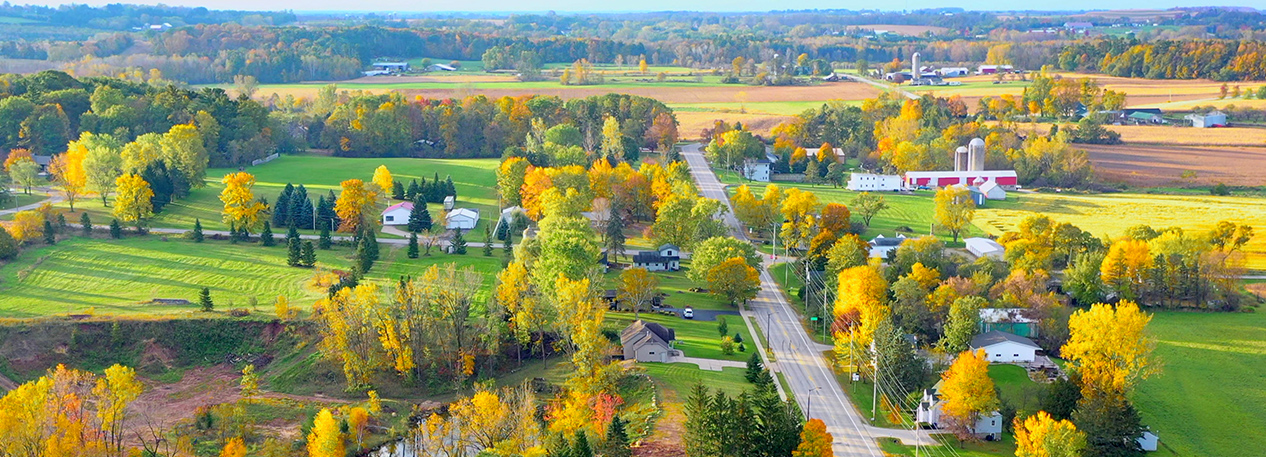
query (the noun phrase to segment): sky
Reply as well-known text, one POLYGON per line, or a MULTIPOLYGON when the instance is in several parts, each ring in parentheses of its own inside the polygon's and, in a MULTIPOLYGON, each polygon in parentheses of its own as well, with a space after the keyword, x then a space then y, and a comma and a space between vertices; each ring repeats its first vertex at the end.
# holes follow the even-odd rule
MULTIPOLYGON (((558 0, 362 0, 351 2, 343 0, 164 0, 160 2, 139 0, 81 0, 73 3, 96 5, 111 3, 164 4, 176 6, 202 6, 212 9, 322 11, 431 12, 475 11, 482 12, 535 12, 554 11, 561 12, 656 11, 767 11, 773 9, 873 9, 896 10, 947 7, 958 7, 970 10, 1022 9, 1036 11, 1044 10, 1123 9, 1131 8, 1150 9, 1184 6, 1243 6, 1266 7, 1266 2, 1259 0, 1029 0, 1018 2, 1008 2, 996 0, 893 0, 886 2, 855 0, 786 0, 775 2, 764 0, 647 0, 628 1, 558 0)), ((15 0, 17 4, 59 5, 66 2, 58 0, 46 1, 15 0)))

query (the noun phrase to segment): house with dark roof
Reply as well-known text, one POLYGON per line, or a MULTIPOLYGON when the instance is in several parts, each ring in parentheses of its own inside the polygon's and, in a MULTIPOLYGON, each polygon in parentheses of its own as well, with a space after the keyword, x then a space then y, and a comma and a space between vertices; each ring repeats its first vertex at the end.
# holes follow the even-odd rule
POLYGON ((656 251, 643 251, 639 252, 633 256, 632 261, 633 267, 637 267, 644 268, 649 271, 676 271, 680 269, 680 250, 677 246, 670 244, 661 245, 656 251))
POLYGON ((868 257, 886 259, 890 251, 896 250, 907 238, 902 234, 898 234, 893 237, 886 237, 881 234, 876 237, 869 242, 870 248, 868 257))
POLYGON ((679 353, 672 347, 672 343, 675 339, 675 331, 657 323, 649 323, 639 319, 633 322, 621 332, 620 338, 625 360, 635 360, 639 362, 667 362, 673 356, 679 353))
POLYGON ((972 350, 982 349, 986 352, 985 357, 989 362, 998 363, 1030 363, 1035 361, 1037 351, 1042 348, 1028 338, 996 330, 992 330, 975 336, 970 343, 972 350))

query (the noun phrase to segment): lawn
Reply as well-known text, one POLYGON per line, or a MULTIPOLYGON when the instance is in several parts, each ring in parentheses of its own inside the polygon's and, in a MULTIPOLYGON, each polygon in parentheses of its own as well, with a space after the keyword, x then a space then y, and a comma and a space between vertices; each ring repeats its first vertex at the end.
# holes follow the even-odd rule
POLYGON ((724 368, 721 372, 700 370, 697 365, 685 363, 640 363, 636 366, 645 369, 648 375, 662 382, 666 388, 674 390, 679 400, 684 402, 695 384, 702 383, 712 391, 721 390, 730 395, 736 395, 746 390, 750 390, 754 387, 744 379, 745 370, 738 368, 724 368))
MULTIPOLYGON (((707 286, 694 283, 686 277, 686 273, 689 269, 690 262, 688 260, 682 263, 683 268, 678 271, 667 271, 651 272, 659 281, 659 290, 667 295, 662 303, 667 307, 682 308, 689 306, 696 309, 721 310, 731 310, 738 311, 736 307, 721 299, 707 293, 691 292, 690 288, 707 286)), ((621 270, 613 269, 604 275, 606 282, 604 287, 608 289, 615 289, 619 288, 621 270)))
POLYGON ((35 193, 29 194, 22 193, 21 191, 16 191, 12 194, 14 198, 12 202, 0 209, 11 209, 36 203, 48 198, 46 195, 36 194, 35 193))
MULTIPOLYGON (((500 162, 495 159, 342 158, 322 156, 286 155, 266 164, 246 169, 256 177, 255 194, 274 202, 287 183, 304 184, 314 204, 318 197, 332 190, 338 195, 341 181, 354 178, 369 182, 377 166, 386 165, 395 179, 406 185, 413 179, 432 180, 437 172, 441 180, 451 175, 458 193, 457 206, 479 208, 482 218, 472 241, 482 241, 482 226, 496 219, 499 214, 495 182, 495 169, 500 162)), ((191 229, 195 219, 200 219, 206 230, 227 230, 227 225, 221 221, 222 202, 218 199, 223 186, 220 181, 223 176, 238 170, 221 168, 207 170, 207 184, 204 188, 193 190, 189 196, 170 205, 152 219, 151 227, 191 229)), ((87 198, 76 203, 76 210, 87 210, 96 223, 107 223, 111 218, 112 208, 103 208, 100 199, 87 198)), ((439 218, 440 204, 431 204, 430 209, 433 218, 439 218)), ((68 220, 78 222, 78 215, 68 215, 68 220)))
MULTIPOLYGON (((683 319, 677 316, 652 313, 641 313, 640 318, 645 321, 658 323, 674 330, 677 338, 675 348, 681 350, 684 356, 692 357, 746 362, 756 347, 746 326, 740 316, 726 316, 729 336, 737 333, 742 336, 746 352, 735 352, 730 355, 723 354, 719 345, 721 337, 717 329, 718 321, 700 321, 683 319)), ((607 327, 619 332, 629 325, 634 319, 633 313, 617 312, 608 312, 606 316, 607 327)))
POLYGON ((952 446, 953 450, 942 447, 932 447, 924 446, 916 452, 915 446, 903 445, 891 438, 879 438, 880 447, 886 456, 909 456, 913 457, 928 456, 953 455, 963 457, 1009 457, 1014 455, 1015 448, 1014 437, 1010 434, 1004 434, 1002 441, 966 443, 960 442, 950 434, 935 435, 941 446, 952 446))
POLYGON ((1026 370, 1021 366, 1006 364, 991 364, 987 369, 999 392, 999 398, 1002 402, 1014 406, 1017 411, 1032 413, 1040 409, 1040 399, 1044 391, 1045 386, 1034 382, 1029 378, 1026 370))
MULTIPOLYGON (((1068 222, 1101 237, 1121 237, 1129 226, 1147 224, 1155 228, 1177 227, 1196 232, 1208 230, 1219 221, 1226 220, 1258 227, 1266 226, 1266 199, 1245 197, 1186 196, 1119 193, 1113 194, 1068 194, 1011 192, 1006 202, 991 202, 988 206, 977 211, 974 224, 994 235, 1015 229, 1020 221, 1029 215, 1044 214, 1059 222, 1068 222)), ((1244 248, 1250 270, 1266 270, 1266 233, 1259 232, 1244 248)))
POLYGON ((1172 450, 1174 455, 1202 455, 1230 457, 1261 455, 1260 447, 1245 444, 1266 440, 1266 391, 1262 384, 1266 376, 1266 316, 1262 313, 1201 313, 1157 312, 1148 328, 1158 341, 1155 355, 1164 364, 1160 375, 1142 382, 1133 397, 1144 423, 1158 434, 1162 447, 1172 450))
MULTIPOLYGON (((278 295, 286 295, 296 307, 306 308, 325 293, 306 286, 314 270, 286 266, 287 251, 284 246, 264 247, 254 244, 232 244, 222 241, 209 241, 199 244, 180 239, 148 236, 118 240, 74 238, 55 245, 24 251, 17 260, 0 267, 0 317, 22 318, 64 313, 81 313, 92 309, 99 314, 170 314, 193 312, 196 305, 157 306, 138 304, 155 298, 186 299, 196 303, 199 289, 208 286, 219 310, 248 306, 249 299, 256 298, 259 308, 253 312, 272 313, 272 303, 278 295)), ((401 275, 417 275, 428 265, 453 262, 461 266, 473 266, 484 275, 484 289, 490 290, 494 273, 501 268, 501 258, 478 255, 454 256, 441 254, 409 260, 402 246, 383 244, 381 259, 369 273, 369 280, 388 288, 401 275)), ((337 246, 331 251, 317 251, 318 269, 351 269, 351 248, 337 246)))

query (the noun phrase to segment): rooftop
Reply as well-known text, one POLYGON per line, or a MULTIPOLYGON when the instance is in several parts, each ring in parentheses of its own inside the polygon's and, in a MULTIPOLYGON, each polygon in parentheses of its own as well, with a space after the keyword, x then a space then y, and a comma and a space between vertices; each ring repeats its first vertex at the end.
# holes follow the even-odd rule
POLYGON ((1008 333, 995 330, 975 336, 969 345, 973 348, 981 348, 1004 342, 1011 342, 1037 349, 1041 348, 1031 340, 1031 339, 1008 333))

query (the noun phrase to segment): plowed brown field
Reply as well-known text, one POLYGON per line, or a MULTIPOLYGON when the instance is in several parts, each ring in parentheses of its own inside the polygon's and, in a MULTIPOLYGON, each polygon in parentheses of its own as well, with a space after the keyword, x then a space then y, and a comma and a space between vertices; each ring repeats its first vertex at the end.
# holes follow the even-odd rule
POLYGON ((1230 185, 1257 186, 1266 185, 1266 147, 1242 147, 1131 145, 1078 145, 1086 149, 1100 179, 1140 186, 1209 185, 1221 182, 1230 185), (1195 172, 1195 177, 1183 178, 1183 174, 1188 171, 1195 172))

